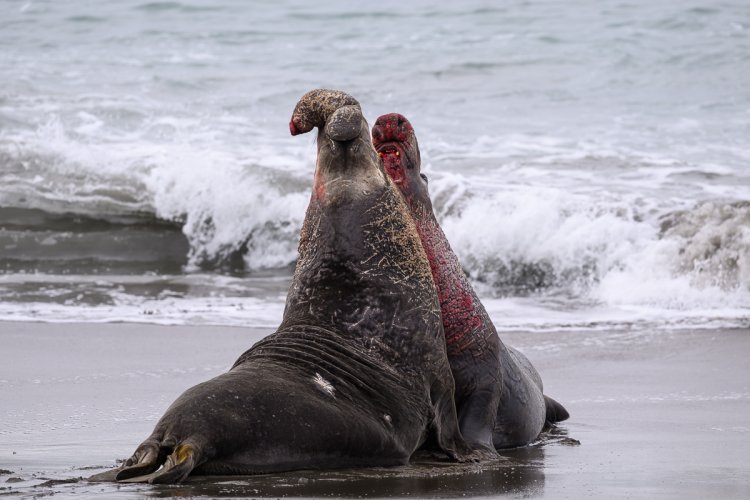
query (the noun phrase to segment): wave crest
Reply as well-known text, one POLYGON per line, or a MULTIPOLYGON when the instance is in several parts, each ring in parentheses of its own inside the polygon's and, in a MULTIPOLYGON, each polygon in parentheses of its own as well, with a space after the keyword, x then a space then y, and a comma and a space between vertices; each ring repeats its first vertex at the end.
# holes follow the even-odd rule
POLYGON ((450 208, 436 207, 446 234, 468 273, 484 293, 497 297, 561 294, 570 298, 608 304, 635 304, 670 308, 742 306, 750 297, 750 202, 703 202, 691 209, 675 211, 659 216, 657 206, 635 205, 628 200, 580 195, 555 189, 526 186, 509 187, 501 192, 470 195, 459 182, 454 189, 458 199, 446 194, 451 185, 439 185, 436 199, 451 200, 450 208))
POLYGON ((677 240, 680 244, 677 265, 678 272, 688 274, 693 285, 699 287, 718 287, 725 290, 731 290, 741 287, 750 288, 750 202, 706 202, 698 205, 691 210, 679 211, 668 214, 661 218, 661 233, 663 238, 677 240))

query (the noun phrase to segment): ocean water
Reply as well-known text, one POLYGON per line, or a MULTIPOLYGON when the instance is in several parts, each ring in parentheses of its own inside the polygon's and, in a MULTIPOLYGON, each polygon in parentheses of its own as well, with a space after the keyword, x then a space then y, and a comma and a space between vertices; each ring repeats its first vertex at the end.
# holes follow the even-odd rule
POLYGON ((287 121, 298 98, 313 87, 340 88, 358 97, 371 124, 381 113, 402 112, 415 125, 439 220, 500 330, 610 328, 648 329, 750 325, 750 10, 746 1, 616 1, 400 2, 356 3, 341 1, 21 1, 3 0, 0 9, 0 320, 153 322, 274 326, 279 323, 312 179, 315 151, 313 136, 289 137, 287 121))

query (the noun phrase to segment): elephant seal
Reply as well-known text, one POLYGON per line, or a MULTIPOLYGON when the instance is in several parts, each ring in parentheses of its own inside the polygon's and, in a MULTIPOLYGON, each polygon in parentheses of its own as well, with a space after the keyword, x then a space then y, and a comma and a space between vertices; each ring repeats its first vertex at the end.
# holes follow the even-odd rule
POLYGON ((301 234, 298 260, 279 329, 243 353, 228 372, 187 390, 170 406, 153 431, 123 466, 90 479, 158 483, 179 483, 190 474, 253 474, 301 469, 405 464, 430 433, 442 450, 455 460, 477 460, 483 456, 468 447, 459 432, 453 397, 454 385, 445 351, 439 304, 428 261, 403 198, 383 171, 357 100, 341 91, 313 90, 301 98, 293 113, 289 129, 294 136, 318 126, 317 157, 313 191, 301 234))
POLYGON ((502 343, 492 322, 470 283, 436 219, 428 193, 427 178, 420 172, 421 162, 417 140, 412 126, 403 115, 393 113, 378 117, 372 131, 373 141, 386 171, 405 197, 430 263, 440 302, 448 355, 456 386, 456 403, 461 431, 469 445, 492 445, 496 448, 506 448, 526 445, 536 439, 545 427, 568 418, 568 413, 561 404, 543 395, 542 378, 524 355, 502 343))

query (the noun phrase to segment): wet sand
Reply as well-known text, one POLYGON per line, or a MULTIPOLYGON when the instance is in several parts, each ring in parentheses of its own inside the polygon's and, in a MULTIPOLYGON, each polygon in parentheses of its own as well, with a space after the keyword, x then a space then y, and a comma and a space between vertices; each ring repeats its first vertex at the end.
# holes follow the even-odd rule
POLYGON ((187 484, 172 487, 96 484, 78 480, 115 465, 115 459, 126 458, 149 433, 168 405, 185 389, 228 369, 240 353, 271 331, 203 326, 179 327, 127 324, 60 324, 0 323, 0 496, 132 498, 178 496, 241 497, 273 496, 472 497, 750 498, 750 361, 750 330, 670 331, 640 332, 616 331, 517 332, 501 334, 504 341, 526 353, 542 374, 548 394, 567 406, 572 418, 532 447, 505 452, 501 461, 481 466, 449 464, 434 456, 423 456, 408 467, 325 472, 307 471, 268 476, 191 479, 187 484))

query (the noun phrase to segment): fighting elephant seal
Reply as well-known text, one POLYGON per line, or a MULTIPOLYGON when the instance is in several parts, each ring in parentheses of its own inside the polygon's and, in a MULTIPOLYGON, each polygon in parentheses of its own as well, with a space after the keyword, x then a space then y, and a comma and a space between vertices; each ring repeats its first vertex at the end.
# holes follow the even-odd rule
POLYGON ((497 448, 524 446, 537 438, 545 426, 567 419, 569 415, 562 405, 544 395, 541 377, 527 358, 516 350, 502 343, 490 318, 461 267, 434 215, 427 187, 427 178, 420 172, 421 162, 417 139, 411 124, 402 115, 393 113, 379 117, 372 129, 373 142, 381 158, 386 172, 402 192, 409 206, 424 248, 428 256, 440 301, 448 355, 456 386, 456 403, 461 431, 469 444, 492 445, 497 448))
POLYGON ((479 458, 482 453, 469 449, 459 433, 453 398, 453 381, 446 355, 439 306, 429 265, 404 200, 384 173, 370 139, 369 129, 356 100, 340 91, 315 90, 303 96, 295 109, 289 128, 293 135, 319 127, 313 192, 301 233, 299 256, 281 324, 277 331, 244 352, 228 372, 187 390, 168 409, 151 434, 123 466, 91 479, 176 484, 191 474, 250 474, 310 468, 404 464, 431 432, 441 449, 456 460, 479 458))

